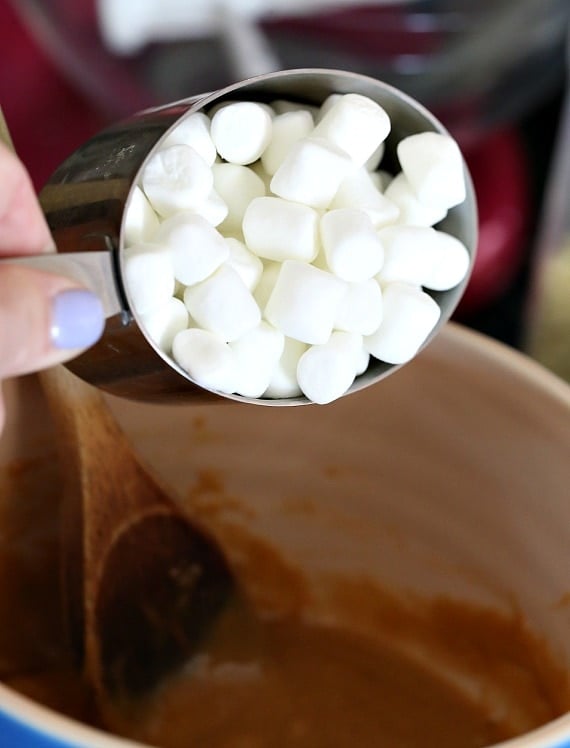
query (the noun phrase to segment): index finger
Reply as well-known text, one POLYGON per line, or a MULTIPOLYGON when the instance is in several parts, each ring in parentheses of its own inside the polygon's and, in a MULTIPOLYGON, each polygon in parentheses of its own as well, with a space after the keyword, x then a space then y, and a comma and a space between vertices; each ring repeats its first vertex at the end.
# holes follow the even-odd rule
POLYGON ((48 227, 36 196, 30 176, 17 156, 2 142, 0 146, 0 255, 13 256, 24 254, 39 254, 50 250, 54 246, 48 227))

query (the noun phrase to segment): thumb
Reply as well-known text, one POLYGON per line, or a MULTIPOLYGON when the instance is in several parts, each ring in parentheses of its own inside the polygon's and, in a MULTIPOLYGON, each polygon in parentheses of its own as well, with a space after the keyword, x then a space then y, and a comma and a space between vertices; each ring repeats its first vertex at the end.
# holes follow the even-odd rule
POLYGON ((15 264, 3 263, 0 269, 0 379, 43 369, 71 358, 98 340, 104 328, 104 315, 100 300, 91 291, 78 287, 69 279, 15 264))

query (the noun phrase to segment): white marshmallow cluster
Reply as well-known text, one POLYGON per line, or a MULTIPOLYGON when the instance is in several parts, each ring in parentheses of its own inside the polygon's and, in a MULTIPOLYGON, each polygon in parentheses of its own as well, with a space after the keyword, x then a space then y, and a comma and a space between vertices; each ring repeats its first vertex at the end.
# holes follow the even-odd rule
POLYGON ((448 136, 430 132, 408 136, 396 145, 401 171, 394 176, 381 169, 385 143, 392 127, 386 111, 372 100, 357 94, 332 94, 319 109, 283 100, 268 104, 249 101, 223 102, 208 112, 191 113, 173 127, 143 169, 140 184, 133 189, 124 219, 124 277, 130 300, 145 333, 200 385, 212 390, 255 398, 288 398, 302 395, 317 403, 328 403, 342 396, 369 365, 370 357, 392 364, 403 364, 415 355, 440 319, 440 307, 425 290, 444 291, 460 283, 469 269, 469 253, 459 240, 432 227, 465 198, 463 163, 457 144, 448 136))

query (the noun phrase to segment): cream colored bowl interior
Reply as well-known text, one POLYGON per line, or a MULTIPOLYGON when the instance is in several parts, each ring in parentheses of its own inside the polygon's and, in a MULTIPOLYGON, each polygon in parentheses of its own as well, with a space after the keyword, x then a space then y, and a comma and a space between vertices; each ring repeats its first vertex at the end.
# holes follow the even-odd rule
MULTIPOLYGON (((155 406, 108 399, 139 452, 227 548, 231 562, 249 574, 253 592, 275 607, 308 609, 325 619, 343 615, 338 606, 339 580, 352 579, 370 590, 388 590, 411 602, 438 597, 457 599, 523 615, 570 673, 570 390, 560 381, 520 355, 474 333, 451 324, 412 364, 375 386, 325 407, 267 409, 225 402, 207 406, 155 406), (248 547, 258 541, 274 547, 281 583, 269 592, 263 586, 264 569, 248 569, 248 547)), ((54 450, 53 437, 36 383, 28 379, 7 385, 8 425, 0 446, 0 464, 54 450)), ((529 737, 511 741, 516 746, 549 746, 570 732, 570 717, 565 717, 529 737)), ((20 708, 25 701, 0 687, 0 708, 20 708)), ((402 646, 423 656, 416 642, 402 638, 402 646)), ((358 623, 363 629, 375 624, 362 615, 358 623)), ((463 673, 450 674, 461 682, 463 673)))

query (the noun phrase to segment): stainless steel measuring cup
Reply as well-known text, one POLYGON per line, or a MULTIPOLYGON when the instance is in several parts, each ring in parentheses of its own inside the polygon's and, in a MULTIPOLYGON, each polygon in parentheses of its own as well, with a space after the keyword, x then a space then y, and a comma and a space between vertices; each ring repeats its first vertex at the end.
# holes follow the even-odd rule
MULTIPOLYGON (((98 293, 103 301, 107 318, 104 333, 99 343, 65 365, 84 380, 115 395, 145 401, 187 401, 223 397, 246 402, 270 405, 297 405, 310 402, 304 397, 284 399, 256 399, 212 392, 199 385, 146 335, 131 304, 128 290, 123 283, 124 218, 133 190, 147 161, 160 146, 168 131, 185 116, 200 110, 207 112, 214 105, 226 100, 254 100, 268 102, 277 99, 288 99, 311 105, 319 105, 332 93, 359 93, 377 101, 387 111, 392 123, 383 163, 396 164, 395 147, 403 137, 423 131, 447 132, 434 116, 411 98, 390 86, 368 77, 348 72, 317 69, 300 69, 267 74, 234 84, 213 93, 205 94, 139 113, 103 131, 80 147, 54 173, 39 196, 59 254, 18 260, 74 277, 98 293)), ((467 193, 465 202, 452 209, 439 227, 460 239, 468 248, 473 265, 477 239, 477 216, 475 195, 468 171, 465 166, 467 193)), ((441 318, 429 341, 449 318, 459 301, 467 283, 467 279, 450 291, 431 293, 441 308, 441 318)), ((371 359, 370 367, 351 386, 349 393, 372 385, 399 367, 371 359)))

